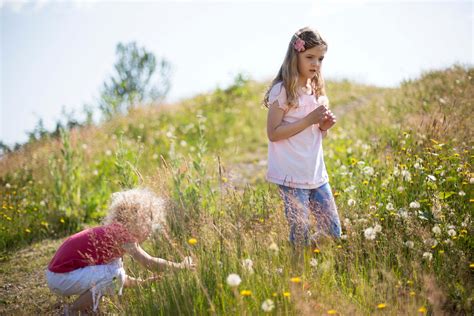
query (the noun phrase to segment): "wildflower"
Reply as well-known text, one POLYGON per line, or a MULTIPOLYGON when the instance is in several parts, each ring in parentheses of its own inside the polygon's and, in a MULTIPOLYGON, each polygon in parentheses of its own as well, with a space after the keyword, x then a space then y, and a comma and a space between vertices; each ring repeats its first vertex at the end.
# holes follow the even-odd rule
POLYGON ((154 154, 153 154, 152 158, 153 160, 157 160, 159 157, 160 156, 156 153, 154 154))
POLYGON ((275 271, 279 274, 283 274, 283 268, 276 268, 276 270, 275 271))
POLYGON ((436 177, 432 175, 428 175, 427 178, 432 181, 436 181, 436 177))
POLYGON ((188 244, 193 245, 197 244, 197 239, 193 238, 191 238, 188 240, 188 244))
POLYGON ((230 273, 232 274, 229 274, 226 280, 227 284, 232 287, 236 287, 241 283, 241 279, 240 276, 234 273, 230 273))
POLYGON ((247 272, 252 273, 254 272, 253 267, 253 261, 249 258, 245 259, 243 259, 242 264, 243 267, 247 272))
POLYGON ((83 145, 81 146, 83 150, 87 150, 88 146, 88 145, 84 143, 85 144, 81 144, 83 145))
POLYGON ((347 240, 348 238, 349 237, 345 234, 342 234, 340 238, 342 239, 340 240, 347 240))
POLYGON ((439 250, 438 253, 440 254, 444 254, 445 251, 443 250, 439 250))
POLYGON ((293 283, 299 283, 301 282, 301 278, 299 277, 293 277, 289 280, 293 283))
POLYGON ((370 227, 364 230, 364 235, 366 239, 370 240, 374 240, 376 236, 376 232, 375 232, 374 228, 370 227))
POLYGON ((404 243, 407 248, 412 249, 414 246, 414 242, 412 241, 407 241, 404 243))
MULTIPOLYGON (((11 185, 8 183, 7 182, 5 186, 7 189, 11 188, 11 185)), ((472 182, 471 181, 471 183, 472 183, 472 182)))
POLYGON ((431 252, 424 252, 423 255, 423 259, 430 261, 432 260, 433 256, 431 252))
POLYGON ((438 241, 436 239, 430 238, 424 241, 424 243, 428 246, 432 248, 434 248, 438 245, 438 241))
POLYGON ((105 152, 106 156, 111 156, 112 154, 111 150, 106 150, 105 152))
POLYGON ((290 292, 283 292, 283 296, 286 297, 290 297, 291 293, 290 295, 290 292))
POLYGON ((349 204, 347 205, 351 207, 354 206, 356 203, 356 201, 352 199, 349 199, 347 203, 349 204))
POLYGON ((62 218, 61 217, 60 222, 64 224, 65 222, 66 221, 62 218))
POLYGON ((377 305, 378 310, 379 309, 383 309, 386 308, 386 304, 385 303, 381 303, 377 305))
POLYGON ((416 169, 421 169, 422 168, 420 164, 421 163, 416 162, 413 167, 416 169))
POLYGON ((313 250, 314 253, 319 254, 320 252, 320 250, 316 248, 316 249, 313 250))
POLYGON ((27 228, 25 230, 26 233, 31 233, 31 230, 27 228))
POLYGON ((401 216, 403 218, 408 218, 409 216, 408 210, 407 212, 404 208, 400 208, 398 211, 399 216, 401 216))
POLYGON ((186 147, 187 146, 187 142, 185 140, 181 140, 180 143, 180 144, 182 147, 186 147))
POLYGON ((407 285, 411 286, 415 283, 411 280, 407 280, 406 284, 407 282, 407 285))
POLYGON ((317 268, 318 262, 316 258, 312 258, 310 261, 310 265, 315 268, 316 266, 317 268))
POLYGON ((421 313, 425 314, 427 311, 427 309, 423 306, 419 308, 418 311, 420 313, 421 313))
POLYGON ((470 184, 474 184, 474 178, 470 178, 469 184, 470 182, 470 184))
POLYGON ((251 296, 251 291, 249 290, 243 290, 239 293, 243 296, 251 296))
POLYGON ((464 196, 467 194, 465 192, 461 190, 458 194, 460 195, 458 196, 464 196))
POLYGON ((411 179, 411 174, 410 172, 406 170, 402 170, 401 174, 402 174, 403 179, 408 182, 411 181, 412 177, 411 179))
POLYGON ((456 232, 454 229, 449 229, 447 233, 448 233, 448 235, 452 237, 455 236, 456 236, 457 233, 456 232))
POLYGON ((402 192, 406 189, 402 186, 399 186, 397 189, 397 191, 401 193, 402 192))
POLYGON ((420 203, 416 201, 414 201, 410 203, 409 206, 411 208, 415 209, 419 209, 420 207, 420 203))
POLYGON ((474 263, 470 263, 469 267, 472 269, 473 267, 474 269, 474 263))
POLYGON ((386 207, 387 210, 390 211, 394 210, 394 207, 392 203, 388 203, 386 207))
POLYGON ((355 190, 356 188, 356 186, 354 185, 352 185, 350 186, 345 189, 344 188, 344 192, 350 192, 355 190))
POLYGON ((270 299, 266 299, 262 304, 261 307, 264 312, 271 312, 275 307, 275 306, 274 302, 270 299))
POLYGON ((330 315, 334 315, 337 314, 337 311, 333 309, 329 310, 326 312, 330 315))
POLYGON ((274 252, 277 253, 278 253, 279 250, 278 245, 274 242, 272 242, 268 248, 269 250, 274 252))
POLYGON ((381 225, 377 224, 374 226, 374 230, 377 234, 378 233, 382 231, 382 229, 381 225))
POLYGON ((414 291, 410 291, 409 294, 411 296, 415 296, 416 294, 416 292, 414 291))
POLYGON ((441 234, 441 230, 439 226, 437 225, 436 225, 432 228, 432 232, 436 235, 440 235, 441 234))
POLYGON ((365 175, 370 176, 374 175, 374 168, 370 167, 371 166, 367 166, 362 169, 364 170, 362 170, 365 175))

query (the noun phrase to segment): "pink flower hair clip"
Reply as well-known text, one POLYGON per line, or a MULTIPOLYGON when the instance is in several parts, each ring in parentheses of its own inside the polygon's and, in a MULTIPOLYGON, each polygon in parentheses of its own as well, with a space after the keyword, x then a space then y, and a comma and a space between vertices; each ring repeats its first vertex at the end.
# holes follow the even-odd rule
POLYGON ((305 46, 304 48, 305 42, 305 41, 298 37, 297 38, 297 39, 294 44, 294 46, 293 44, 295 50, 299 52, 301 52, 305 51, 305 46))

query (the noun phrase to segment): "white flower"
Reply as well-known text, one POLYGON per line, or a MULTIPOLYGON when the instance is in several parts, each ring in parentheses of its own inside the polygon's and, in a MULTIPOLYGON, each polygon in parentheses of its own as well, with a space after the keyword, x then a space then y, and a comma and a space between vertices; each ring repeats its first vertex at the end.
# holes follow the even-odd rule
POLYGON ((360 161, 358 162, 357 163, 358 167, 362 168, 365 164, 365 162, 364 161, 360 161))
POLYGON ((394 210, 394 207, 392 203, 388 203, 386 206, 386 208, 389 212, 390 211, 394 210))
POLYGON ((278 274, 282 274, 283 272, 283 268, 278 268, 275 270, 278 274))
POLYGON ((85 144, 81 144, 83 145, 81 146, 83 150, 86 150, 88 147, 88 145, 84 143, 85 144))
POLYGON ((40 205, 43 206, 47 205, 46 204, 46 203, 43 199, 41 202, 40 200, 40 205))
POLYGON ((438 245, 438 241, 436 239, 430 238, 424 241, 425 245, 429 246, 430 247, 436 247, 438 245))
POLYGON ((156 152, 154 155, 153 153, 152 159, 156 160, 160 157, 159 156, 156 152))
POLYGON ((264 312, 271 312, 275 307, 275 306, 274 302, 270 299, 266 299, 262 304, 261 307, 264 312))
POLYGON ((366 239, 370 240, 374 240, 376 237, 376 233, 374 229, 375 228, 370 227, 364 230, 364 235, 366 239))
POLYGON ((7 189, 11 188, 11 185, 8 183, 7 182, 5 186, 7 189))
POLYGON ((187 142, 185 140, 181 140, 180 143, 180 144, 182 147, 186 147, 187 146, 187 142))
POLYGON ((317 259, 316 258, 312 258, 310 261, 310 265, 313 267, 317 267, 318 263, 317 259))
POLYGON ((244 269, 248 271, 249 273, 253 273, 254 272, 253 267, 253 261, 249 258, 242 260, 242 265, 244 269))
POLYGON ((367 166, 363 168, 363 173, 366 175, 370 176, 374 175, 374 168, 370 167, 371 166, 367 166))
POLYGON ((397 177, 398 175, 399 177, 400 172, 398 168, 396 167, 394 167, 393 175, 397 177))
POLYGON ((423 259, 430 261, 432 260, 433 256, 431 252, 424 252, 423 255, 423 259))
POLYGON ((268 249, 276 254, 277 252, 278 254, 279 249, 277 244, 274 242, 272 242, 268 248, 268 249))
POLYGON ((411 207, 409 208, 418 209, 420 208, 420 203, 416 201, 412 201, 414 202, 411 202, 409 206, 411 207))
POLYGON ((232 273, 233 274, 229 274, 226 280, 227 284, 232 287, 236 287, 241 283, 241 279, 239 275, 232 273))
POLYGON ((433 226, 432 231, 435 235, 439 235, 441 234, 441 230, 439 226, 438 225, 434 225, 436 226, 433 226))
POLYGON ((470 182, 469 180, 470 184, 474 184, 474 178, 470 178, 470 182))
POLYGON ((404 180, 409 182, 410 180, 411 182, 411 173, 407 170, 402 170, 402 172, 401 173, 404 180))
POLYGON ((464 196, 467 194, 463 191, 461 191, 457 194, 459 194, 459 196, 464 196))
POLYGON ((420 164, 421 163, 416 162, 414 165, 414 168, 417 169, 421 169, 422 168, 420 164))
POLYGON ((453 245, 453 241, 451 239, 448 239, 444 240, 444 243, 447 245, 452 246, 453 245))
POLYGON ((346 234, 342 234, 340 238, 342 239, 340 240, 347 240, 348 236, 346 234))
POLYGON ((344 188, 344 192, 350 192, 355 190, 356 188, 356 186, 354 185, 352 185, 350 186, 345 189, 344 188))
POLYGON ((349 218, 345 218, 343 222, 345 226, 350 226, 351 224, 351 220, 349 218))
POLYGON ((347 203, 348 203, 348 206, 352 207, 353 206, 357 203, 356 202, 354 199, 349 199, 347 203))
POLYGON ((397 189, 398 192, 402 192, 406 189, 402 186, 399 186, 397 189))
POLYGON ((428 175, 427 178, 432 181, 436 181, 436 177, 432 175, 428 175))
POLYGON ((448 233, 448 235, 452 237, 455 236, 456 236, 457 233, 456 232, 454 229, 449 229, 447 233, 448 233))
POLYGON ((105 153, 107 156, 111 156, 112 154, 111 150, 106 150, 105 153))
POLYGON ((352 152, 352 148, 350 147, 348 148, 347 148, 346 152, 349 154, 353 153, 352 152))
POLYGON ((412 249, 414 246, 414 242, 412 241, 407 241, 404 243, 406 247, 412 249))
POLYGON ((382 230, 382 226, 378 224, 377 223, 374 227, 374 231, 377 233, 380 233, 382 230))
POLYGON ((99 174, 98 170, 95 169, 93 172, 93 175, 97 176, 99 174))
POLYGON ((409 215, 408 211, 403 208, 400 208, 398 211, 399 216, 401 216, 401 217, 406 219, 407 217, 408 219, 409 215))

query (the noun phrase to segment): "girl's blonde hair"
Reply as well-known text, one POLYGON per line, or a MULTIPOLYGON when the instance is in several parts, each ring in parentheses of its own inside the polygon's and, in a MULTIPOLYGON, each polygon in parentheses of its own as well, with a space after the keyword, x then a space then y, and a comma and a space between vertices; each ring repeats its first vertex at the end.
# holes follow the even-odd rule
POLYGON ((144 232, 150 232, 163 226, 165 222, 165 201, 147 189, 139 188, 125 191, 113 193, 107 215, 103 221, 104 224, 121 223, 133 236, 142 236, 144 232))
MULTIPOLYGON (((289 43, 285 58, 281 67, 277 75, 272 82, 265 95, 264 100, 264 105, 269 108, 269 93, 274 85, 280 82, 285 87, 287 95, 288 105, 290 107, 298 105, 298 79, 297 58, 298 52, 295 48, 295 42, 299 39, 304 40, 304 49, 306 50, 314 47, 321 46, 327 51, 328 45, 317 31, 308 27, 304 27, 296 32, 292 37, 289 43)), ((324 80, 321 72, 318 72, 315 77, 311 81, 311 88, 317 96, 325 95, 325 89, 324 80)))

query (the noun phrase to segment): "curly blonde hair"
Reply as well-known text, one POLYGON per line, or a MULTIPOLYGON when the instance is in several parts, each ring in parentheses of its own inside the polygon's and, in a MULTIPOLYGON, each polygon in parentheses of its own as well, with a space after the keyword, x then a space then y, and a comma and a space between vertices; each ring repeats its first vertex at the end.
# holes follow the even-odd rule
MULTIPOLYGON (((296 41, 300 39, 304 41, 304 50, 316 47, 322 47, 326 52, 329 46, 319 33, 318 31, 308 27, 304 27, 296 32, 292 37, 289 43, 285 58, 276 77, 274 79, 266 92, 263 102, 266 107, 270 107, 269 100, 269 94, 273 86, 281 81, 286 90, 289 107, 298 106, 298 97, 297 88, 298 80, 297 57, 299 53, 294 46, 296 41)), ((326 95, 324 79, 321 72, 318 72, 315 77, 311 81, 312 90, 315 91, 316 96, 326 95)))
POLYGON ((148 189, 142 188, 138 188, 125 191, 117 192, 112 194, 107 216, 103 219, 103 224, 121 223, 129 233, 142 239, 143 236, 161 227, 165 224, 165 200, 160 197, 156 196, 153 192, 148 189))

